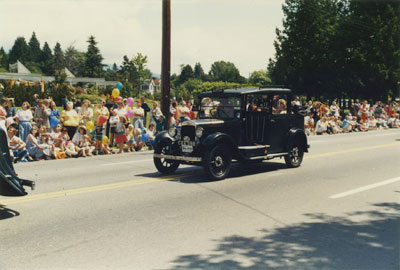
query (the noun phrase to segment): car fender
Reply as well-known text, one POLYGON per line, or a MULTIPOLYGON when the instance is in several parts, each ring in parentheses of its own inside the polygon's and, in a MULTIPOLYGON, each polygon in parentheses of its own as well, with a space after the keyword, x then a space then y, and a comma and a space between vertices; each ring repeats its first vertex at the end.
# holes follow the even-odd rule
POLYGON ((171 143, 175 142, 175 139, 169 135, 167 131, 164 131, 160 132, 160 133, 156 135, 155 139, 154 143, 155 141, 155 146, 159 145, 157 144, 159 143, 166 140, 170 142, 171 143))
POLYGON ((308 152, 308 148, 307 137, 303 129, 291 129, 288 134, 288 140, 287 147, 287 151, 289 151, 290 147, 296 143, 300 143, 300 147, 301 146, 303 151, 306 152, 308 152))
POLYGON ((238 148, 236 144, 230 135, 223 133, 218 132, 209 135, 204 139, 202 141, 202 146, 206 149, 222 143, 226 145, 227 149, 231 151, 234 157, 241 154, 238 152, 238 148))

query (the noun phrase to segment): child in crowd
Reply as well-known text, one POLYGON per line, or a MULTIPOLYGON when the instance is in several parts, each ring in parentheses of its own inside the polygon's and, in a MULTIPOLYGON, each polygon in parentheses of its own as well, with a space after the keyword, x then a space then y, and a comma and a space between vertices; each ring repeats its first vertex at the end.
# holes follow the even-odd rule
POLYGON ((134 129, 133 124, 129 124, 126 133, 128 144, 128 151, 131 152, 135 152, 135 149, 136 145, 134 139, 134 134, 135 130, 134 129))
POLYGON ((142 140, 142 133, 141 129, 137 128, 138 129, 135 129, 134 135, 135 147, 135 151, 140 151, 144 145, 144 142, 142 140))
POLYGON ((82 154, 84 157, 87 156, 92 156, 92 152, 94 148, 90 143, 89 141, 89 137, 88 135, 84 135, 83 140, 80 142, 79 147, 81 148, 82 154))
POLYGON ((126 132, 126 128, 125 126, 127 122, 127 120, 125 116, 120 116, 119 119, 119 121, 116 126, 115 131, 116 131, 115 140, 118 145, 119 149, 119 154, 123 153, 123 146, 126 141, 127 141, 126 132))
POLYGON ((111 115, 109 120, 110 128, 110 132, 109 145, 112 146, 114 142, 116 133, 116 129, 117 125, 120 120, 120 118, 117 113, 117 111, 112 108, 110 108, 110 113, 111 115))

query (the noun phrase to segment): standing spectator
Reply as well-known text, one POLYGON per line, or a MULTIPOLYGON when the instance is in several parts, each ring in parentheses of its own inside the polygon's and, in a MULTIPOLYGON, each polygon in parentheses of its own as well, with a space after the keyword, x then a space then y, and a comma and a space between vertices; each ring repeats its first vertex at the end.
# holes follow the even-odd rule
POLYGON ((141 105, 141 102, 139 101, 137 101, 137 108, 136 106, 133 110, 134 112, 133 121, 133 125, 136 131, 137 128, 144 129, 144 125, 143 121, 144 115, 144 110, 141 105))
POLYGON ((132 124, 129 124, 126 133, 128 144, 128 151, 131 152, 135 152, 135 147, 136 147, 134 139, 134 132, 135 132, 134 128, 132 124))
POLYGON ((48 131, 50 131, 50 127, 49 118, 51 111, 48 107, 48 101, 43 99, 39 101, 38 106, 34 112, 33 116, 35 121, 36 125, 41 126, 45 126, 48 131))
POLYGON ((191 109, 193 109, 193 105, 192 101, 189 100, 187 103, 187 108, 188 106, 189 110, 188 116, 190 120, 194 120, 196 119, 196 115, 194 111, 191 109))
POLYGON ((340 114, 340 109, 337 103, 335 102, 337 101, 333 101, 330 107, 331 116, 333 116, 338 117, 340 114))
MULTIPOLYGON (((108 120, 110 115, 109 110, 105 106, 105 102, 102 98, 99 102, 99 105, 95 108, 94 113, 94 119, 95 125, 98 125, 100 117, 104 115, 107 119, 108 120)), ((101 125, 102 129, 102 134, 105 135, 105 130, 106 122, 101 125)))
POLYGON ((145 101, 144 97, 142 96, 140 99, 142 109, 144 110, 143 123, 144 127, 148 126, 147 125, 147 113, 150 112, 150 108, 146 102, 145 101))
POLYGON ((118 154, 124 153, 123 152, 123 146, 124 144, 127 140, 126 133, 126 129, 125 125, 127 124, 127 120, 125 116, 119 116, 119 122, 117 123, 116 130, 116 136, 115 140, 119 148, 119 150, 118 154))
POLYGON ((109 111, 105 105, 105 100, 101 99, 98 106, 96 107, 94 112, 95 128, 94 134, 93 141, 95 141, 95 149, 93 153, 95 155, 100 154, 104 154, 103 139, 104 134, 105 132, 105 128, 109 119, 109 111), (104 123, 100 123, 99 121, 101 116, 103 116, 107 118, 108 119, 104 123))
POLYGON ((8 99, 6 98, 2 98, 0 102, 0 128, 1 128, 5 131, 3 132, 7 132, 6 123, 6 114, 7 116, 6 108, 8 105, 8 99))
POLYGON ((156 123, 153 116, 158 116, 156 115, 162 114, 161 111, 161 110, 158 106, 158 104, 155 100, 153 103, 153 108, 150 113, 150 123, 154 123, 154 124, 156 123))
POLYGON ((39 104, 39 96, 38 94, 34 94, 33 97, 32 110, 35 111, 39 104))
MULTIPOLYGON (((114 109, 116 109, 118 107, 115 102, 114 98, 111 96, 107 101, 105 105, 109 112, 111 112, 111 108, 114 109)), ((105 135, 109 137, 110 133, 110 125, 109 121, 110 119, 108 118, 106 126, 104 133, 105 135)))
POLYGON ((155 124, 157 134, 162 131, 164 130, 165 123, 166 121, 166 117, 161 113, 158 115, 153 116, 154 122, 155 120, 156 126, 155 124))
MULTIPOLYGON (((121 99, 120 101, 117 101, 117 106, 119 106, 115 109, 114 110, 117 114, 119 116, 126 116, 127 112, 127 109, 126 111, 124 103, 121 99)), ((111 122, 111 119, 110 120, 111 122)))
MULTIPOLYGON (((55 122, 55 123, 59 123, 60 117, 60 113, 56 106, 55 102, 53 101, 51 101, 50 104, 50 114, 49 119, 50 123, 55 122), (52 120, 53 119, 55 120, 52 120)), ((53 130, 55 130, 55 127, 53 127, 53 130)))
POLYGON ((76 101, 74 100, 72 101, 76 103, 75 104, 74 109, 78 114, 79 115, 81 109, 81 105, 82 105, 81 101, 79 100, 75 102, 76 101))
POLYGON ((30 109, 30 104, 26 101, 22 103, 21 109, 18 110, 16 115, 16 119, 19 125, 19 136, 25 143, 27 138, 27 137, 32 127, 33 115, 31 110, 30 109))
POLYGON ((178 115, 177 104, 175 100, 170 103, 170 112, 171 118, 170 116, 169 122, 170 122, 172 126, 176 125, 178 120, 178 115))
POLYGON ((73 104, 72 102, 68 102, 66 106, 66 110, 65 110, 61 113, 60 120, 64 127, 67 128, 69 137, 72 138, 74 135, 78 126, 79 126, 79 117, 77 113, 73 108, 73 104))
POLYGON ((85 99, 82 103, 81 109, 80 110, 78 114, 80 118, 80 124, 84 126, 86 126, 86 124, 87 122, 92 120, 93 116, 93 109, 89 106, 91 106, 91 102, 87 99, 85 99))
POLYGON ((15 98, 9 98, 8 101, 8 105, 6 109, 7 113, 6 117, 9 118, 11 117, 14 121, 16 117, 16 111, 17 111, 15 106, 14 99, 15 98))
POLYGON ((190 111, 186 104, 187 103, 183 100, 182 99, 181 106, 179 107, 180 121, 181 123, 186 120, 188 119, 188 115, 190 111))

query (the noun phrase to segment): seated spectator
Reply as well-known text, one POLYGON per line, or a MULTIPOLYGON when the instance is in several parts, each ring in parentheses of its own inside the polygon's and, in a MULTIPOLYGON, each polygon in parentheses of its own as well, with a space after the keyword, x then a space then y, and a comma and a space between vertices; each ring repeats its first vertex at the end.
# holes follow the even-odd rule
POLYGON ((46 131, 50 131, 50 125, 49 118, 51 114, 51 109, 47 107, 49 105, 47 100, 43 99, 39 101, 38 106, 34 112, 33 117, 35 122, 37 126, 46 126, 44 127, 48 130, 46 131))
POLYGON ((86 136, 87 131, 85 126, 79 126, 77 131, 73 137, 72 140, 76 147, 76 151, 77 151, 79 156, 87 157, 86 156, 86 152, 82 149, 80 147, 84 142, 84 136, 86 136))
POLYGON ((91 102, 87 99, 85 99, 82 103, 81 109, 80 110, 78 114, 79 116, 80 121, 80 125, 86 126, 86 124, 87 122, 92 120, 93 116, 94 113, 92 108, 89 106, 91 106, 91 102))
POLYGON ((351 122, 351 116, 346 116, 344 120, 343 119, 342 124, 341 126, 343 130, 343 132, 348 133, 348 132, 352 132, 352 126, 350 122, 351 122))
POLYGON ((368 129, 371 130, 376 130, 377 128, 377 119, 376 121, 375 116, 370 116, 368 120, 368 125, 369 125, 368 129))
POLYGON ((135 146, 135 151, 140 151, 144 145, 144 142, 142 140, 142 133, 141 129, 135 129, 134 135, 134 139, 136 147, 135 146))
POLYGON ((391 128, 399 128, 398 122, 398 118, 397 114, 391 114, 391 115, 388 120, 387 123, 388 127, 391 128))
POLYGON ((82 154, 84 157, 87 156, 92 156, 92 151, 93 151, 95 147, 91 145, 90 140, 89 142, 89 137, 88 135, 84 135, 83 141, 79 144, 80 149, 81 147, 82 154))
POLYGON ((40 144, 40 142, 38 138, 37 137, 39 133, 38 132, 38 128, 35 126, 33 126, 30 131, 27 137, 27 141, 26 148, 28 151, 30 156, 34 159, 38 161, 38 160, 47 159, 51 159, 50 156, 46 155, 44 151, 49 152, 49 150, 48 145, 44 144, 40 144))
POLYGON ((327 118, 323 117, 317 122, 316 126, 315 131, 316 129, 316 134, 319 135, 325 134, 327 131, 326 119, 327 118))
POLYGON ((26 144, 20 138, 16 136, 17 132, 17 131, 14 126, 9 126, 7 132, 7 133, 9 140, 9 148, 12 152, 14 157, 14 162, 21 161, 21 162, 25 162, 29 160, 30 158, 26 149, 26 144))

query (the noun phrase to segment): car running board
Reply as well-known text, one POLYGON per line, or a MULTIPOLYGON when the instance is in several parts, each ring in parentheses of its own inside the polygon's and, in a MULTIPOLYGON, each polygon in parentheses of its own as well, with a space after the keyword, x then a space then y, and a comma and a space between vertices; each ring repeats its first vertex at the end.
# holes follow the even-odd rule
POLYGON ((276 157, 282 157, 288 155, 288 153, 285 152, 281 153, 269 154, 265 156, 260 156, 250 157, 249 160, 258 160, 262 159, 267 160, 272 159, 276 157))

